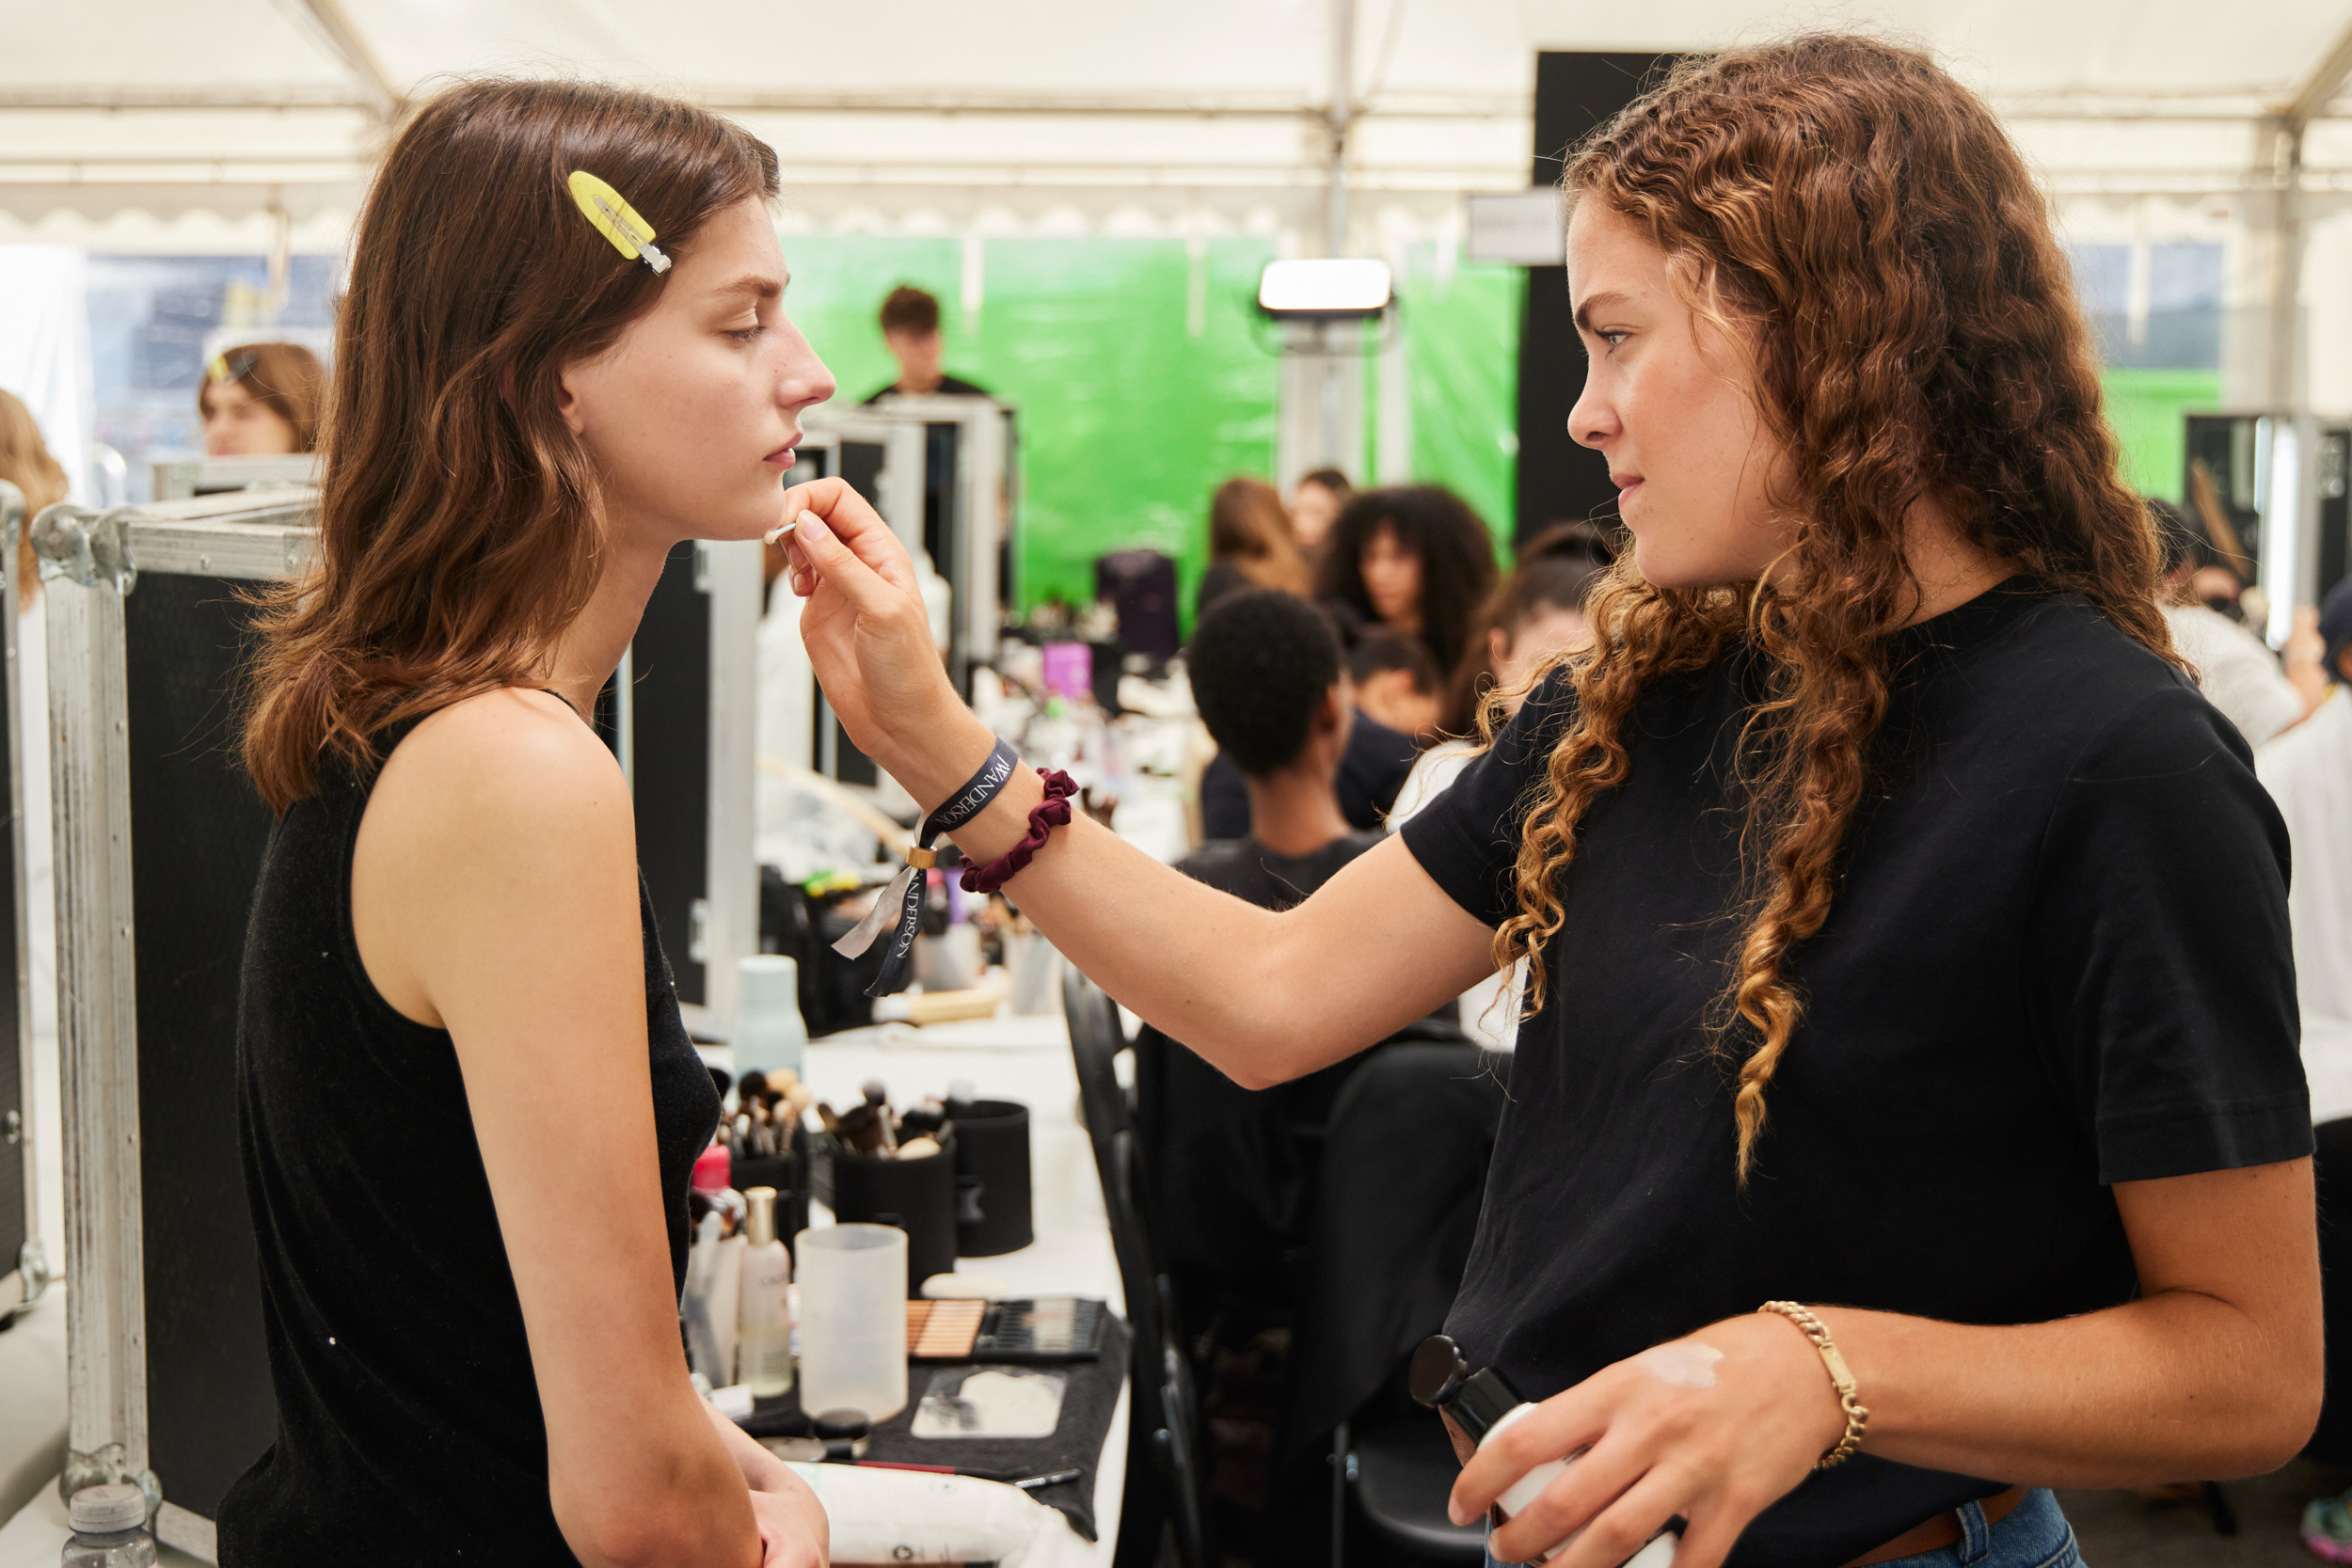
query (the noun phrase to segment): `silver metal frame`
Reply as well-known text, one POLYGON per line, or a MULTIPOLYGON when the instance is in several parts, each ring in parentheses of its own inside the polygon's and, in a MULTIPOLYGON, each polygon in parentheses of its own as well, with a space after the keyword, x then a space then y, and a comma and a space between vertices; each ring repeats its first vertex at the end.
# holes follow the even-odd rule
MULTIPOLYGON (((142 571, 259 580, 291 578, 306 567, 314 546, 314 492, 231 493, 97 513, 65 504, 45 509, 33 522, 33 546, 50 594, 48 643, 60 1055, 65 1123, 66 1265, 76 1285, 68 1296, 70 1428, 61 1492, 124 1480, 147 1490, 161 1540, 211 1560, 215 1554, 214 1523, 167 1500, 150 1465, 134 928, 124 606, 142 571)), ((718 1034, 733 1020, 737 956, 757 951, 758 872, 754 854, 755 641, 762 585, 760 543, 747 541, 697 545, 696 584, 710 595, 709 784, 706 911, 700 925, 711 1006, 689 1009, 718 1034)))
POLYGON ((141 570, 258 580, 282 578, 301 571, 312 549, 310 493, 230 494, 97 513, 65 504, 48 507, 33 521, 33 546, 47 591, 53 829, 67 1237, 69 1426, 62 1496, 87 1485, 127 1480, 148 1492, 161 1540, 209 1559, 215 1553, 212 1521, 165 1501, 150 1465, 134 929, 124 606, 141 570))
POLYGON ((886 448, 877 509, 911 551, 924 546, 925 427, 935 422, 959 424, 958 467, 949 531, 956 559, 932 563, 954 589, 949 657, 951 673, 961 686, 971 667, 991 662, 997 654, 1004 585, 999 579, 999 550, 1013 534, 1018 505, 1008 487, 1012 459, 1008 425, 1011 410, 993 398, 892 394, 870 405, 843 410, 813 409, 803 418, 810 426, 839 440, 879 442, 886 448))
POLYGON ((156 462, 152 467, 153 499, 158 502, 192 499, 212 494, 259 488, 304 487, 316 484, 319 460, 315 454, 246 457, 209 457, 156 462))
POLYGON ((0 712, 19 726, 8 743, 8 832, 10 840, 16 938, 15 954, 20 1123, 0 1134, 9 1157, 22 1160, 25 1238, 15 1259, 0 1257, 0 1264, 11 1264, 0 1276, 0 1324, 4 1324, 41 1294, 51 1276, 40 1222, 38 1177, 39 1153, 35 1112, 37 1080, 31 1016, 23 770, 21 665, 18 655, 18 618, 12 611, 18 595, 17 544, 26 521, 24 495, 12 483, 0 483, 0 647, 5 649, 5 675, 11 699, 0 712))

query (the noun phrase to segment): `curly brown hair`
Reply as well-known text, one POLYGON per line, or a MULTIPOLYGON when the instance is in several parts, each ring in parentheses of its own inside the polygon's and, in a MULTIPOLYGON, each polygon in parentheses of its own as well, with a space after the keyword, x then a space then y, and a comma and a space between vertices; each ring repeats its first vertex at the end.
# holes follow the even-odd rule
POLYGON ((1920 53, 1858 36, 1820 33, 1690 61, 1593 135, 1564 175, 1570 201, 1597 200, 1642 229, 1666 254, 1684 301, 1746 354, 1765 424, 1788 452, 1771 500, 1793 543, 1756 581, 1667 590, 1645 581, 1627 550, 1589 606, 1594 643, 1567 665, 1578 706, 1534 796, 1516 867, 1517 911, 1497 932, 1498 960, 1528 959, 1530 1008, 1543 1003, 1542 951, 1565 925, 1564 880, 1586 811, 1632 772, 1623 722, 1650 682, 1708 666, 1740 644, 1754 657, 1765 692, 1740 738, 1738 779, 1747 797, 1742 929, 1712 1032, 1725 1064, 1737 1061, 1738 1179, 1747 1182, 1766 1122, 1765 1094, 1804 1006, 1790 957, 1828 918, 1846 830, 1872 773, 1873 743, 1888 704, 1887 643, 1920 599, 1904 550, 1904 520, 1920 502, 1940 508, 1963 538, 2052 592, 2078 592, 2120 629, 2162 657, 2174 657, 2155 599, 2157 546, 2145 509, 2117 477, 2117 448, 2102 412, 2096 359, 2042 194, 1989 108, 1920 53))

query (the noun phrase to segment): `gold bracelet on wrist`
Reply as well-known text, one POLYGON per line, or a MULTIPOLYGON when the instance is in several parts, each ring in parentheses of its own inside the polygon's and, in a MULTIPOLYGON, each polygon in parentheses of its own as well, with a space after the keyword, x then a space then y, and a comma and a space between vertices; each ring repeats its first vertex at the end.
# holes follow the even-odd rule
POLYGON ((1842 1463, 1859 1449, 1867 1423, 1868 1410, 1856 1400, 1856 1386, 1851 1370, 1821 1321, 1808 1307, 1792 1301, 1768 1301, 1757 1309, 1759 1313, 1774 1313, 1788 1318, 1808 1337, 1826 1367, 1846 1418, 1846 1429, 1839 1442, 1817 1461, 1816 1470, 1826 1470, 1842 1463))

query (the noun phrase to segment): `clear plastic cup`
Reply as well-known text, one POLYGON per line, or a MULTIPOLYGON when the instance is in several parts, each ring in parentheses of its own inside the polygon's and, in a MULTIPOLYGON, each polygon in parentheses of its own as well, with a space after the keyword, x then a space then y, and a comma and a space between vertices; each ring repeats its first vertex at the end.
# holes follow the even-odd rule
POLYGON ((844 1224, 800 1231, 795 1248, 800 1304, 801 1401, 805 1410, 861 1409, 876 1426, 901 1411, 908 1402, 906 1302, 908 1259, 906 1232, 893 1226, 844 1224))

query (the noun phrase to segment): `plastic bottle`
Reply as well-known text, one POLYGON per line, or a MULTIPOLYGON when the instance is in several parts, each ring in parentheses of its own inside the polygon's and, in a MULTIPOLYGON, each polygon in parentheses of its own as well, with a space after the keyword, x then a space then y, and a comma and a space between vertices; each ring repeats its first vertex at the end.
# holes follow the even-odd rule
MULTIPOLYGON (((1449 1336, 1437 1334, 1424 1340, 1415 1353, 1409 1370, 1409 1388, 1417 1402, 1441 1411, 1480 1449, 1507 1428, 1532 1414, 1538 1407, 1521 1398, 1500 1373, 1489 1368, 1472 1371, 1449 1336)), ((1497 1506, 1505 1521, 1530 1506, 1550 1482, 1575 1462, 1578 1455, 1572 1454, 1534 1465, 1497 1498, 1497 1506)), ((1661 1531, 1624 1563, 1621 1568, 1671 1568, 1678 1538, 1671 1531, 1661 1531)), ((1541 1563, 1563 1550, 1580 1532, 1572 1532, 1534 1560, 1541 1563)))
POLYGON ((148 1515, 147 1499, 141 1488, 127 1482, 84 1487, 73 1495, 69 1507, 72 1532, 62 1552, 62 1568, 152 1568, 158 1560, 155 1541, 146 1527, 148 1515))
POLYGON ((738 1074, 756 1070, 771 1074, 787 1068, 797 1074, 803 1067, 808 1033, 798 1002, 797 961, 784 955, 766 954, 741 956, 738 960, 739 986, 733 1048, 738 1074))
POLYGON ((791 1261, 787 1248, 775 1231, 776 1189, 762 1186, 750 1188, 744 1195, 748 1205, 746 1245, 741 1266, 739 1353, 740 1378, 755 1397, 773 1397, 789 1391, 793 1383, 790 1303, 791 1261))

